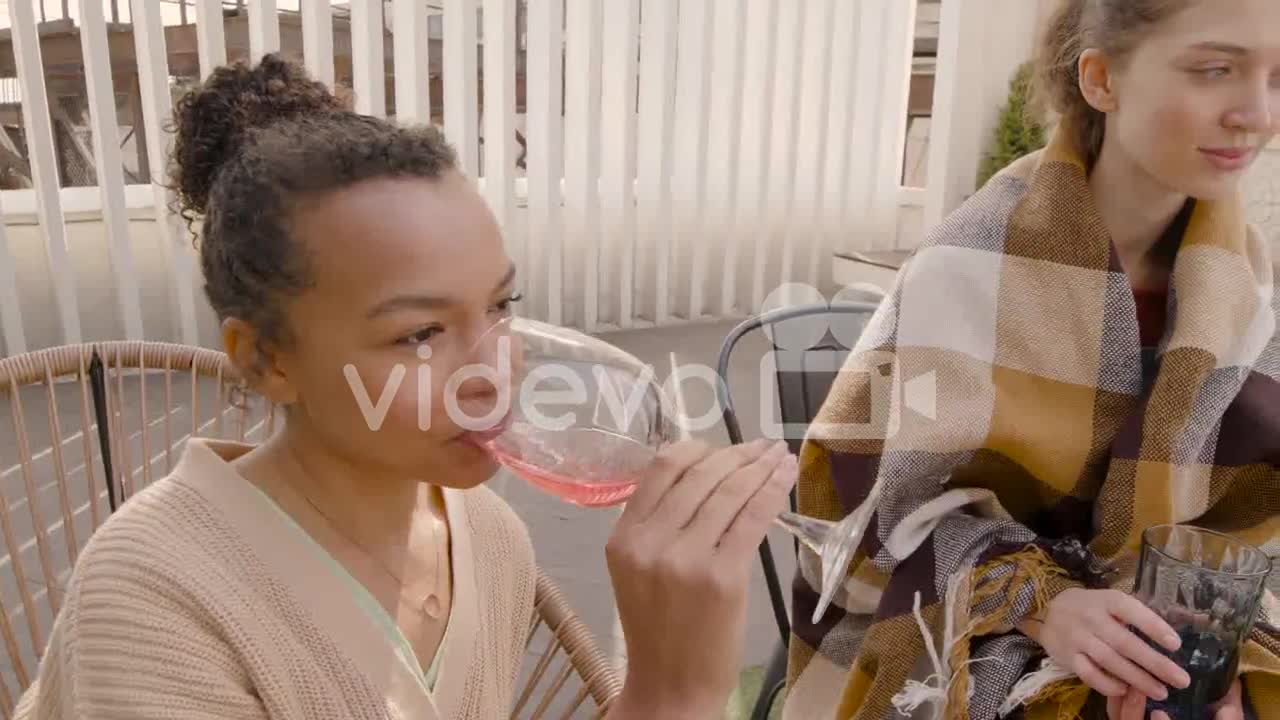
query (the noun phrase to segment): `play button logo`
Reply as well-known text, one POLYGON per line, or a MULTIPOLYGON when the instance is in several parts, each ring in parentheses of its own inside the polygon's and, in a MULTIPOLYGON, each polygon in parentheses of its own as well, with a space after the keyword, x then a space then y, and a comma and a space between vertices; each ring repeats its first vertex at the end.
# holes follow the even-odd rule
POLYGON ((903 384, 902 398, 905 407, 931 420, 937 420, 937 377, 934 370, 907 380, 903 384))

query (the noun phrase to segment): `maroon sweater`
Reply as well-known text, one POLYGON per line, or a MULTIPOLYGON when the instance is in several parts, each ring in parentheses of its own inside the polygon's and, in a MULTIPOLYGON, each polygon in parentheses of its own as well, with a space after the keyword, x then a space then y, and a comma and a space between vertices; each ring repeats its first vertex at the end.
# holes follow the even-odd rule
POLYGON ((1140 343, 1144 349, 1153 348, 1160 340, 1166 328, 1167 317, 1167 288, 1135 288, 1134 293, 1137 310, 1137 316, 1140 332, 1140 343))

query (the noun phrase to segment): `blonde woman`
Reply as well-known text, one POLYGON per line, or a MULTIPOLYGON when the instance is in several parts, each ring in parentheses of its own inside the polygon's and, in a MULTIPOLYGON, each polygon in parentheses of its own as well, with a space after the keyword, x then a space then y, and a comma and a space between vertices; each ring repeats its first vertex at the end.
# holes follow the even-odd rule
MULTIPOLYGON (((1039 89, 1060 120, 1047 148, 1000 173, 940 226, 911 259, 850 361, 849 369, 875 371, 873 360, 893 351, 902 380, 935 372, 938 390, 936 421, 904 411, 900 427, 871 442, 812 436, 802 454, 801 511, 834 520, 872 513, 849 579, 820 620, 813 562, 796 588, 790 717, 872 720, 899 716, 962 718, 1140 717, 1191 678, 1165 656, 1182 642, 1165 622, 1129 595, 1142 530, 1155 524, 1188 523, 1229 532, 1275 553, 1280 543, 1280 365, 1273 264, 1267 241, 1243 220, 1238 187, 1247 170, 1280 127, 1280 6, 1275 0, 1060 0, 1039 51, 1039 89)), ((1280 717, 1280 631, 1264 615, 1241 655, 1240 678, 1217 706, 1215 720, 1280 717)), ((844 372, 821 413, 827 424, 861 420, 871 402, 865 373, 844 372)))

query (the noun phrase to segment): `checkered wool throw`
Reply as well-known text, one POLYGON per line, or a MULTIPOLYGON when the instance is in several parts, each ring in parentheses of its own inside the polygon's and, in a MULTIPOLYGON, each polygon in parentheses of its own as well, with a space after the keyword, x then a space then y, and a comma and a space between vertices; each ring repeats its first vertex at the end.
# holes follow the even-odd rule
MULTIPOLYGON (((1042 651, 1013 627, 1067 587, 1086 585, 1131 590, 1142 529, 1161 523, 1186 523, 1228 532, 1275 555, 1280 548, 1280 345, 1271 257, 1260 234, 1245 224, 1237 202, 1197 202, 1185 214, 1171 282, 1169 327, 1158 349, 1158 370, 1144 376, 1134 296, 1091 197, 1083 162, 1065 132, 1058 132, 1045 150, 1015 163, 964 204, 912 256, 843 369, 802 450, 800 512, 837 521, 869 501, 874 513, 834 604, 816 624, 810 621, 819 588, 817 557, 806 551, 796 581, 786 718, 878 720, 897 716, 990 720, 997 717, 1074 718, 1097 704, 1077 678, 1043 659, 1042 651)), ((1280 632, 1269 620, 1280 617, 1270 593, 1240 664, 1247 693, 1260 719, 1280 718, 1280 632)))

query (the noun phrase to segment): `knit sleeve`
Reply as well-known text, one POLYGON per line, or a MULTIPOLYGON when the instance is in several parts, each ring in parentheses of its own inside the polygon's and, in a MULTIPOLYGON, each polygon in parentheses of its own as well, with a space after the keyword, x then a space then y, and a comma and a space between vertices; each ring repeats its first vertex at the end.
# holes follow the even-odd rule
POLYGON ((101 544, 83 555, 51 635, 36 680, 20 701, 16 714, 17 720, 154 720, 177 718, 192 720, 267 720, 268 713, 251 688, 249 677, 225 640, 216 635, 215 624, 201 614, 177 584, 160 576, 136 544, 101 544))
POLYGON ((536 568, 533 548, 526 526, 505 502, 490 490, 483 487, 470 492, 467 506, 471 533, 475 540, 475 561, 481 596, 481 625, 485 630, 477 653, 489 667, 486 674, 473 673, 468 677, 464 695, 467 699, 462 717, 469 719, 509 716, 527 640, 533 610, 536 581, 536 568), (489 678, 487 683, 479 682, 481 678, 489 678))

